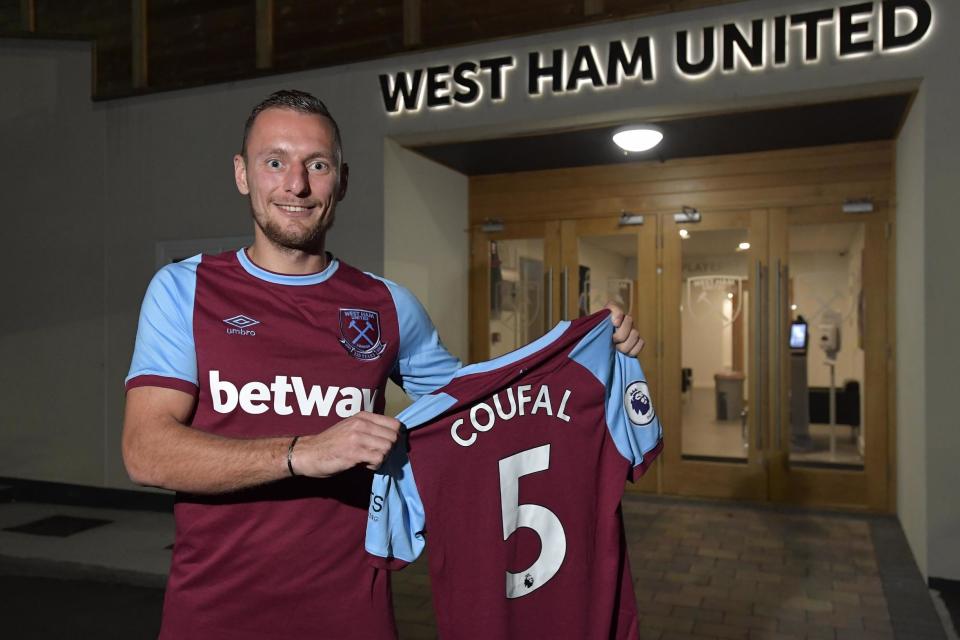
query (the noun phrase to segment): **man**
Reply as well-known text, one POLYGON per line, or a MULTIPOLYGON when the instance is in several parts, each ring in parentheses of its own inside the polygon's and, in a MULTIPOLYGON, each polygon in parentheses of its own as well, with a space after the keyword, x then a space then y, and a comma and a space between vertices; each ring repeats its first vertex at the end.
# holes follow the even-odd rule
MULTIPOLYGON (((199 256, 163 268, 152 280, 143 304, 128 388, 123 437, 124 462, 133 481, 176 491, 176 537, 160 638, 389 638, 395 636, 387 575, 368 566, 362 549, 371 477, 397 438, 399 422, 383 415, 385 382, 390 376, 414 398, 448 383, 460 363, 444 349, 425 311, 406 289, 343 264, 325 251, 325 236, 349 183, 337 125, 321 101, 301 91, 280 91, 256 106, 247 121, 241 153, 234 157, 236 186, 250 201, 256 239, 249 248, 216 256, 199 256)), ((615 311, 617 349, 635 356, 643 346, 629 317, 615 311)))

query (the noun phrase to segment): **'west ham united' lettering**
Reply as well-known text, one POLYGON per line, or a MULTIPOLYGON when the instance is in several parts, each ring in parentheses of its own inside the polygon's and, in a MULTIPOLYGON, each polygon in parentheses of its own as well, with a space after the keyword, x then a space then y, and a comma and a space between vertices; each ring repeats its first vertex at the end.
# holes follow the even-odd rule
POLYGON ((921 43, 931 31, 934 16, 929 0, 874 0, 787 14, 737 18, 723 22, 676 30, 672 33, 646 34, 595 44, 583 44, 575 47, 530 51, 520 57, 511 55, 428 67, 378 75, 384 107, 388 114, 473 106, 486 97, 495 104, 505 100, 510 78, 519 61, 526 62, 525 85, 528 98, 576 93, 585 88, 600 89, 625 86, 627 80, 639 88, 653 83, 665 71, 672 71, 677 77, 690 80, 702 78, 718 70, 727 75, 743 70, 782 69, 797 61, 810 65, 830 57, 838 61, 854 60, 878 54, 901 53, 921 43), (661 60, 672 60, 671 69, 658 68, 661 60), (663 55, 657 47, 672 47, 672 55, 663 55))

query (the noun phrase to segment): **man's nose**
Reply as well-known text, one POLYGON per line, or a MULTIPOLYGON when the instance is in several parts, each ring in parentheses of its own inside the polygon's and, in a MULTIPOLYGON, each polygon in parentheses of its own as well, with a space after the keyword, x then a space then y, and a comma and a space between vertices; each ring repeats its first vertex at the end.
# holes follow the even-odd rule
POLYGON ((309 182, 306 167, 299 165, 293 165, 288 170, 285 177, 284 188, 287 192, 297 196, 306 196, 309 192, 309 182))

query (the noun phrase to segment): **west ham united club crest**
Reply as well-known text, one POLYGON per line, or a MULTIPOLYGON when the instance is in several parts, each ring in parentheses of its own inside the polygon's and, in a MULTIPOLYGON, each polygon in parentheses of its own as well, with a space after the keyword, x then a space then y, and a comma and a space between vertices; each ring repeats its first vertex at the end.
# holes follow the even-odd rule
POLYGON ((379 358, 385 349, 387 344, 381 341, 380 325, 378 312, 361 309, 340 309, 339 320, 340 342, 351 356, 359 360, 373 360, 379 358))
POLYGON ((631 422, 638 426, 645 426, 651 423, 655 416, 650 396, 649 388, 644 381, 634 381, 628 385, 625 393, 624 402, 626 411, 631 422))

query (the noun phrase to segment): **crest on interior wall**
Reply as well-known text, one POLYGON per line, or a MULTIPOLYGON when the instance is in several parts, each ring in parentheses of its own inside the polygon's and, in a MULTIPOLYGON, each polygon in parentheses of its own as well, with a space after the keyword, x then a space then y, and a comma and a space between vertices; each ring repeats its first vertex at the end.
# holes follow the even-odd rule
POLYGON ((731 275, 689 276, 686 281, 686 305, 692 317, 699 319, 717 318, 722 321, 724 327, 731 325, 738 319, 742 310, 744 277, 731 275), (730 302, 729 308, 725 303, 730 302))

